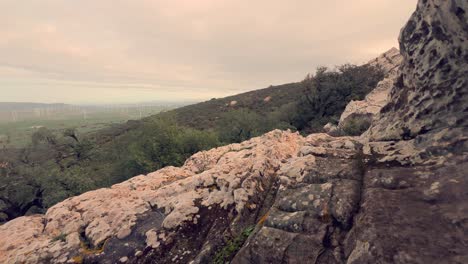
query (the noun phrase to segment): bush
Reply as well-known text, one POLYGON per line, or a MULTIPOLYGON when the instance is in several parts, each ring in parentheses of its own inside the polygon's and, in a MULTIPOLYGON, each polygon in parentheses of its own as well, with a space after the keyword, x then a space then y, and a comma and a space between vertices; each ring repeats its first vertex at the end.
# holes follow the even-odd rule
POLYGON ((284 129, 282 130, 290 129, 295 130, 295 128, 289 124, 289 118, 292 116, 290 112, 284 111, 287 109, 296 109, 291 105, 285 105, 284 108, 279 108, 278 110, 262 115, 256 113, 245 108, 230 111, 222 115, 218 124, 217 129, 220 141, 227 144, 230 143, 238 143, 249 139, 253 137, 259 136, 274 129, 284 129))
POLYGON ((309 132, 314 132, 318 131, 327 123, 338 119, 348 103, 352 100, 362 100, 376 85, 383 77, 383 70, 369 65, 361 66, 346 64, 331 71, 325 67, 319 67, 316 72, 315 76, 308 75, 302 82, 304 93, 303 99, 299 102, 297 114, 292 124, 299 130, 305 130, 309 132))
POLYGON ((229 263, 237 252, 239 251, 242 246, 255 229, 255 226, 249 226, 242 231, 241 234, 234 238, 229 239, 226 243, 224 247, 222 248, 215 254, 213 262, 215 264, 220 264, 229 263))
POLYGON ((372 121, 370 117, 364 117, 360 118, 352 118, 346 122, 345 126, 342 129, 346 135, 354 136, 358 136, 365 132, 370 126, 372 121))
POLYGON ((218 134, 221 141, 228 143, 241 142, 243 141, 259 135, 264 131, 263 121, 260 115, 247 109, 242 108, 240 109, 231 111, 226 113, 222 115, 218 124, 218 134))
POLYGON ((164 119, 157 119, 145 125, 143 129, 133 137, 128 148, 128 158, 123 162, 134 170, 143 173, 154 171, 169 165, 176 166, 182 165, 187 158, 197 152, 218 146, 219 142, 215 133, 207 131, 201 131, 187 128, 183 128, 178 126, 170 120, 164 119))

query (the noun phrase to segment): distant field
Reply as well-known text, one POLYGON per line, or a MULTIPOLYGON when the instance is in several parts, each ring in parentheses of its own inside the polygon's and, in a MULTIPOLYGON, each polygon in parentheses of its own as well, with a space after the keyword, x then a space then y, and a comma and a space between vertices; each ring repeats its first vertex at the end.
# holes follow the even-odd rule
POLYGON ((5 147, 23 147, 31 143, 31 136, 39 127, 45 127, 51 130, 58 132, 67 128, 76 128, 78 134, 87 133, 101 129, 113 124, 123 123, 129 120, 140 119, 140 118, 155 114, 167 109, 167 107, 152 106, 154 107, 136 108, 131 108, 107 110, 97 110, 85 114, 77 115, 77 114, 36 117, 30 117, 15 121, 9 120, 0 120, 0 148, 5 147))

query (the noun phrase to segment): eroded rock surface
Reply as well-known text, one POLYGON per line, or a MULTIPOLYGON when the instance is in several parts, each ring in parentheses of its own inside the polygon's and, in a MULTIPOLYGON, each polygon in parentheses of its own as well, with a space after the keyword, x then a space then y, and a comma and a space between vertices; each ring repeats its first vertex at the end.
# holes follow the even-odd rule
POLYGON ((207 245, 203 245, 202 229, 206 228, 205 235, 215 235, 209 233, 210 225, 216 225, 219 219, 222 224, 220 229, 215 229, 219 237, 238 218, 241 222, 250 219, 242 214, 250 214, 254 217, 262 208, 266 197, 273 185, 274 175, 284 162, 297 154, 304 139, 296 133, 274 131, 263 136, 239 144, 235 144, 195 154, 180 168, 169 167, 147 175, 138 176, 112 187, 89 192, 66 200, 50 208, 45 215, 17 218, 0 227, 0 236, 13 238, 0 241, 0 263, 29 263, 48 262, 52 263, 79 262, 83 260, 113 263, 126 256, 130 262, 137 252, 151 249, 153 254, 162 254, 161 258, 173 262, 184 262, 188 259, 214 253, 201 251, 202 246, 207 250, 207 245), (193 232, 191 236, 187 234, 185 245, 182 241, 185 232, 193 232))
POLYGON ((247 242, 244 247, 234 258, 233 263, 314 263, 318 261, 325 263, 341 263, 344 258, 343 250, 339 245, 352 225, 353 217, 358 209, 363 181, 361 145, 355 138, 348 137, 334 138, 324 134, 314 134, 307 137, 298 157, 292 159, 289 165, 284 167, 278 172, 280 183, 275 202, 270 210, 265 222, 247 242))
POLYGON ((371 139, 375 141, 382 140, 396 140, 413 138, 426 133, 437 133, 444 129, 448 133, 453 133, 457 130, 459 135, 466 131, 468 120, 466 116, 468 109, 468 69, 467 65, 468 59, 467 41, 468 37, 468 2, 463 0, 452 0, 446 1, 438 0, 418 1, 417 9, 401 32, 400 39, 400 49, 404 58, 399 76, 395 86, 391 93, 390 103, 383 108, 379 120, 373 124, 369 132, 371 139))
POLYGON ((468 30, 466 13, 468 2, 464 0, 420 0, 416 11, 400 34, 401 50, 404 60, 389 100, 367 133, 360 137, 333 137, 326 134, 314 134, 304 137, 296 133, 275 131, 239 144, 235 144, 195 154, 180 168, 169 167, 147 175, 138 176, 110 188, 93 191, 66 200, 49 209, 46 214, 16 218, 0 227, 0 263, 205 263, 229 261, 239 263, 468 263, 468 202, 467 83, 468 73, 466 41, 468 30))
MULTIPOLYGON (((320 144, 307 147, 312 155, 325 158, 324 164, 313 169, 303 169, 310 178, 322 180, 302 181, 299 187, 295 181, 282 181, 275 202, 265 223, 247 242, 234 259, 235 263, 428 263, 468 263, 468 227, 468 181, 466 171, 468 167, 467 120, 468 63, 466 46, 468 30, 466 11, 468 7, 468 1, 454 1, 421 0, 415 13, 400 34, 401 50, 404 60, 397 77, 396 85, 392 86, 389 101, 366 134, 359 138, 362 148, 355 142, 355 147, 336 153, 340 148, 334 147, 330 150, 320 144), (312 207, 302 206, 303 192, 311 194, 309 202, 314 201, 320 211, 312 207), (288 199, 296 202, 295 206, 283 206, 288 199), (336 161, 337 156, 343 160, 336 161)), ((349 139, 337 138, 334 143, 340 142, 343 146, 349 139)))

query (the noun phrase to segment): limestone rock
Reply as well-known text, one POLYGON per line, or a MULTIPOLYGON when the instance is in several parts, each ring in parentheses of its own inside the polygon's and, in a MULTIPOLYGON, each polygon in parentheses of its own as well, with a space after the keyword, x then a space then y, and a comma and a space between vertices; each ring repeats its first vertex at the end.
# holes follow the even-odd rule
POLYGON ((208 208, 217 208, 232 221, 235 214, 241 215, 247 206, 252 210, 254 201, 265 195, 274 178, 270 176, 280 167, 281 161, 297 154, 304 139, 296 133, 274 131, 261 137, 248 141, 198 153, 188 160, 182 168, 168 167, 147 175, 141 175, 111 187, 89 192, 66 200, 50 208, 45 215, 30 216, 17 218, 0 227, 0 236, 13 238, 0 241, 0 263, 14 263, 19 259, 23 262, 29 263, 46 262, 57 263, 64 257, 83 257, 112 259, 112 253, 98 257, 102 249, 107 254, 106 249, 119 248, 121 252, 114 256, 116 261, 125 256, 132 256, 136 248, 123 252, 122 244, 131 243, 143 249, 147 247, 154 248, 171 241, 171 236, 177 235, 176 230, 202 222, 201 215, 210 213, 208 208), (64 241, 60 240, 61 236, 67 237, 64 241))
POLYGON ((338 126, 331 123, 327 123, 323 128, 324 132, 328 134, 333 136, 337 136, 340 132, 340 128, 338 126))
MULTIPOLYGON (((426 138, 436 139, 431 134, 444 130, 453 132, 457 130, 459 135, 465 134, 468 123, 466 116, 468 101, 468 50, 466 46, 468 38, 468 18, 466 13, 468 9, 468 2, 463 0, 453 0, 447 1, 434 0, 430 1, 419 1, 416 10, 401 32, 400 39, 400 48, 404 59, 397 81, 390 94, 390 103, 382 109, 380 119, 373 123, 369 131, 370 140, 397 140, 414 138, 419 135, 428 134, 426 138)), ((450 142, 450 137, 443 136, 436 141, 450 142)), ((448 144, 453 145, 462 143, 452 142, 448 144)))
POLYGON ((387 75, 396 74, 401 63, 403 59, 398 49, 394 47, 392 47, 392 48, 382 54, 376 58, 368 62, 369 65, 379 67, 383 70, 385 75, 387 75))

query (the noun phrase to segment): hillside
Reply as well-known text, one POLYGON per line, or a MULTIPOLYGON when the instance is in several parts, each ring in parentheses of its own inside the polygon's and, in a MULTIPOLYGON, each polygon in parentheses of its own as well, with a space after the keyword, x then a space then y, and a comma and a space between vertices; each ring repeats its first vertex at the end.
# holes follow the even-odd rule
POLYGON ((299 82, 273 86, 236 95, 218 99, 214 99, 204 102, 179 108, 170 112, 176 115, 177 122, 194 128, 203 129, 214 128, 218 119, 225 113, 236 109, 245 108, 262 115, 280 109, 285 105, 300 101, 301 96, 304 94, 304 86, 299 82))
MULTIPOLYGON (((303 81, 279 85, 218 99, 214 99, 208 101, 175 109, 167 113, 173 115, 179 124, 200 129, 212 129, 219 125, 219 120, 224 118, 225 114, 236 110, 243 109, 253 112, 264 118, 275 114, 293 128, 306 131, 320 131, 322 126, 330 121, 335 122, 349 101, 363 99, 365 95, 373 89, 389 70, 384 67, 389 64, 398 67, 397 63, 379 60, 389 53, 393 53, 394 48, 367 63, 358 67, 346 64, 332 70, 322 67, 317 70, 316 75, 324 74, 323 89, 328 89, 328 94, 322 99, 335 100, 338 106, 335 112, 326 113, 326 120, 322 120, 317 124, 300 124, 301 120, 296 120, 300 114, 300 108, 311 108, 308 95, 314 92, 313 81, 317 76, 309 75, 303 81), (338 96, 334 98, 333 89, 338 89, 330 86, 340 85, 340 77, 347 82, 342 86, 342 99, 338 96)), ((313 117, 307 117, 305 123, 311 121, 313 117)), ((312 108, 305 111, 313 112, 312 108)))
MULTIPOLYGON (((275 129, 291 129, 306 134, 312 131, 320 131, 327 122, 336 122, 348 102, 352 100, 362 100, 386 74, 376 59, 369 64, 359 66, 346 64, 335 69, 319 68, 316 72, 300 82, 270 87, 225 98, 215 99, 165 112, 138 120, 113 124, 97 129, 74 122, 80 126, 66 127, 60 122, 59 127, 33 124, 27 123, 28 140, 18 133, 13 134, 29 143, 14 147, 6 145, 0 150, 0 203, 0 222, 7 221, 19 216, 45 212, 50 207, 67 198, 88 191, 110 186, 128 179, 136 175, 149 173, 167 166, 181 166, 187 158, 197 152, 232 143, 244 141, 275 129)), ((7 141, 12 138, 0 137, 0 142, 7 141)), ((354 133, 362 133, 361 129, 353 129, 354 133)))

